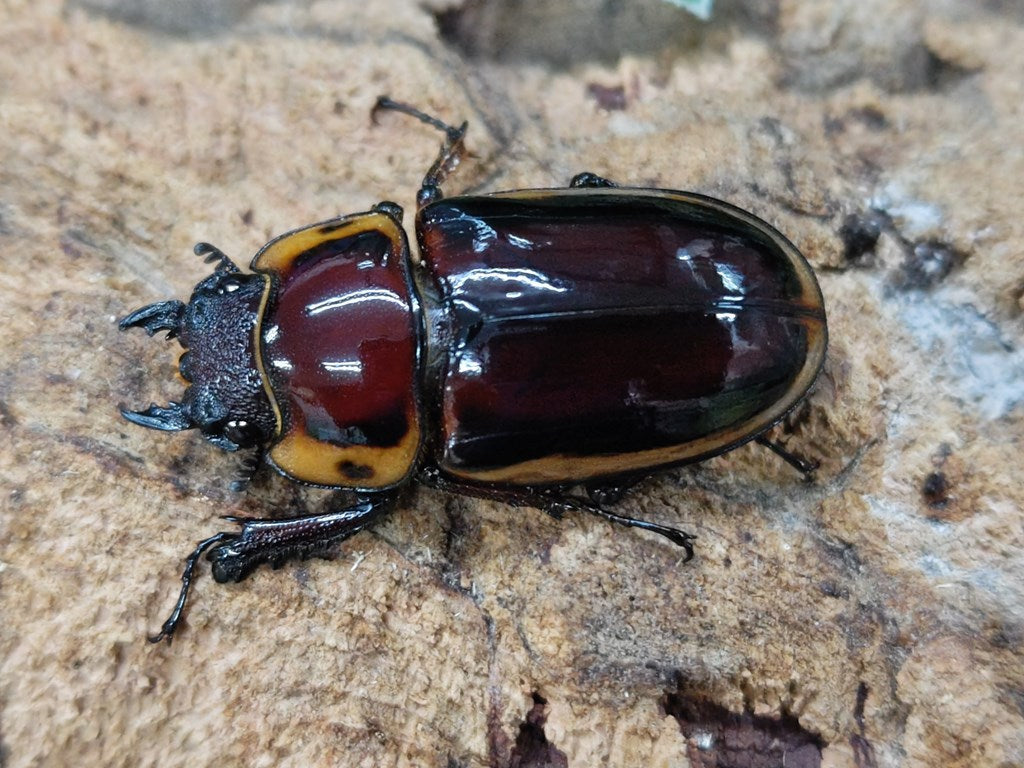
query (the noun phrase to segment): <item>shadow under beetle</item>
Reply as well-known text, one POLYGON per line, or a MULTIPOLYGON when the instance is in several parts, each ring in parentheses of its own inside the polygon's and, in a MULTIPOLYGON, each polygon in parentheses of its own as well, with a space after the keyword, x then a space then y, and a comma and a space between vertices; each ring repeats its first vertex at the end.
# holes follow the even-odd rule
POLYGON ((418 193, 415 229, 421 260, 413 261, 396 203, 291 231, 264 245, 245 274, 214 246, 200 242, 194 251, 216 265, 212 275, 198 283, 188 304, 175 300, 145 306, 121 320, 120 329, 137 327, 181 341, 180 373, 190 383, 181 401, 122 413, 130 422, 163 431, 195 429, 218 448, 244 452, 247 477, 264 461, 298 483, 352 490, 353 504, 329 513, 282 519, 227 518, 240 529, 208 537, 187 557, 177 604, 152 642, 171 638, 180 622, 198 559, 206 552, 217 582, 241 581, 259 564, 315 555, 364 528, 393 506, 399 491, 413 483, 560 513, 576 509, 664 536, 693 556, 692 536, 680 530, 615 514, 604 508, 649 472, 707 459, 755 438, 805 473, 808 465, 761 437, 804 396, 824 362, 827 334, 822 295, 810 266, 787 238, 748 212, 696 193, 620 187, 591 173, 579 174, 566 189, 534 189, 444 198, 439 187, 463 157, 466 122, 457 128, 383 96, 374 107, 410 115, 443 131, 445 140, 418 193))

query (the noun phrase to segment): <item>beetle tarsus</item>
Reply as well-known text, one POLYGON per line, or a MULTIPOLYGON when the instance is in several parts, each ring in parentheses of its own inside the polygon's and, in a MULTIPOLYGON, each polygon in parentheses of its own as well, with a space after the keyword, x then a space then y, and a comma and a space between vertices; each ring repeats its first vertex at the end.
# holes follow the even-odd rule
POLYGON ((433 116, 418 109, 407 103, 396 101, 385 95, 380 95, 371 110, 371 119, 375 124, 380 111, 393 111, 410 116, 445 133, 451 139, 459 137, 465 133, 465 129, 452 126, 433 116))
POLYGON ((753 439, 758 444, 767 448, 781 458, 788 464, 801 473, 809 480, 813 477, 813 473, 820 467, 820 461, 810 461, 790 452, 778 444, 760 435, 753 439))
POLYGON ((412 117, 443 132, 445 136, 437 158, 425 175, 417 199, 418 207, 422 208, 431 202, 441 199, 442 195, 440 187, 446 179, 456 168, 465 154, 464 138, 468 128, 468 121, 456 127, 448 124, 408 104, 396 101, 387 96, 379 96, 371 112, 371 118, 376 124, 378 112, 385 110, 398 112, 412 117))
POLYGON ((611 188, 619 186, 615 182, 591 172, 581 172, 573 177, 569 184, 569 188, 611 188))
POLYGON ((220 542, 235 535, 224 532, 220 532, 200 542, 186 559, 186 564, 182 574, 182 587, 174 608, 169 616, 162 626, 160 632, 147 638, 150 643, 158 643, 164 639, 170 644, 183 616, 183 612, 194 576, 195 568, 199 558, 207 549, 220 542))
POLYGON ((253 477, 261 464, 263 453, 263 445, 256 445, 244 453, 240 456, 236 475, 228 487, 234 492, 242 492, 248 487, 253 477))
POLYGON ((565 497, 551 502, 566 509, 572 509, 594 514, 619 525, 636 528, 661 535, 686 551, 684 562, 691 560, 694 555, 693 543, 696 537, 679 529, 614 513, 597 506, 573 497, 565 497))

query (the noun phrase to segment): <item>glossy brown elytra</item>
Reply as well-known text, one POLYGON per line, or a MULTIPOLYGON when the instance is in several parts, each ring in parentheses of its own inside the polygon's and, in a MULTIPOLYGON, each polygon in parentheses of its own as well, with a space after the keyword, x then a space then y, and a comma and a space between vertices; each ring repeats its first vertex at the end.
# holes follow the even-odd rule
POLYGON ((249 475, 262 460, 297 482, 352 491, 352 503, 330 513, 281 519, 235 519, 241 528, 202 540, 187 559, 178 603, 154 641, 171 638, 180 621, 198 559, 206 551, 216 581, 240 581, 259 564, 313 555, 361 530, 393 505, 400 491, 416 483, 550 511, 581 510, 663 535, 693 555, 692 536, 674 528, 618 515, 605 509, 638 479, 654 471, 705 459, 757 438, 804 472, 808 467, 761 436, 804 396, 823 364, 827 333, 821 292, 810 266, 793 245, 767 223, 725 202, 688 192, 620 187, 589 173, 575 177, 569 187, 443 198, 439 186, 461 158, 466 124, 454 128, 407 106, 381 98, 377 108, 407 113, 444 131, 445 141, 419 192, 416 224, 419 258, 414 261, 397 205, 390 203, 286 233, 262 247, 245 274, 217 249, 202 243, 195 250, 217 264, 212 275, 197 285, 188 304, 170 301, 149 305, 127 316, 120 324, 178 337, 186 350, 178 366, 189 385, 181 402, 122 413, 135 424, 162 430, 196 429, 225 451, 244 451, 249 475))

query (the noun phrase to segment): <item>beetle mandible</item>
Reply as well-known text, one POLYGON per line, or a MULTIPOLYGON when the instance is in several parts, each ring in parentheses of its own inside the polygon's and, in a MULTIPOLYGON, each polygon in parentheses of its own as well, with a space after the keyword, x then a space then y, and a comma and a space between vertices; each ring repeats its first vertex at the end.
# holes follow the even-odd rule
POLYGON ((811 467, 762 436, 807 393, 824 360, 828 332, 821 292, 808 262, 784 236, 754 215, 716 199, 688 192, 621 187, 590 172, 577 175, 567 188, 523 190, 443 198, 441 185, 463 156, 467 122, 455 128, 405 104, 381 97, 374 108, 406 113, 444 132, 444 142, 418 193, 415 229, 420 259, 414 262, 396 203, 289 231, 264 245, 245 274, 217 248, 201 242, 194 251, 216 265, 212 274, 197 284, 187 305, 175 299, 146 306, 126 316, 119 325, 178 338, 184 350, 178 368, 189 384, 181 401, 122 414, 134 424, 165 431, 196 429, 217 448, 243 452, 248 477, 262 461, 301 484, 351 490, 353 503, 328 513, 281 519, 228 518, 240 528, 203 539, 187 557, 177 604, 152 642, 171 639, 180 622, 198 560, 206 552, 216 582, 241 581, 258 565, 314 555, 360 531, 393 506, 401 490, 413 484, 543 509, 557 516, 566 510, 588 511, 616 523, 658 533, 693 554, 693 536, 675 528, 619 515, 606 509, 634 482, 653 471, 707 459, 755 439, 804 472, 811 467))

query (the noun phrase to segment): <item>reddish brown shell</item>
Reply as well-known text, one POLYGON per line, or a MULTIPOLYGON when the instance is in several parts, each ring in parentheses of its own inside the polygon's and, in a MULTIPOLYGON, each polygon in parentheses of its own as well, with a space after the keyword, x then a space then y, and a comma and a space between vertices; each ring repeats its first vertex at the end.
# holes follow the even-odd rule
POLYGON ((822 364, 827 341, 822 297, 812 270, 794 246, 765 222, 723 202, 688 193, 616 188, 606 189, 530 190, 440 200, 421 209, 416 224, 424 262, 438 291, 449 326, 440 375, 436 462, 444 471, 474 481, 513 484, 563 483, 636 472, 700 459, 723 452, 771 427, 806 393, 822 364))
POLYGON ((262 320, 261 366, 278 419, 278 439, 267 454, 275 466, 293 478, 318 485, 378 489, 400 484, 413 469, 421 437, 418 397, 419 332, 416 301, 409 276, 407 239, 399 224, 386 213, 372 212, 339 218, 290 232, 268 243, 253 259, 252 269, 273 276, 274 290, 262 320))

